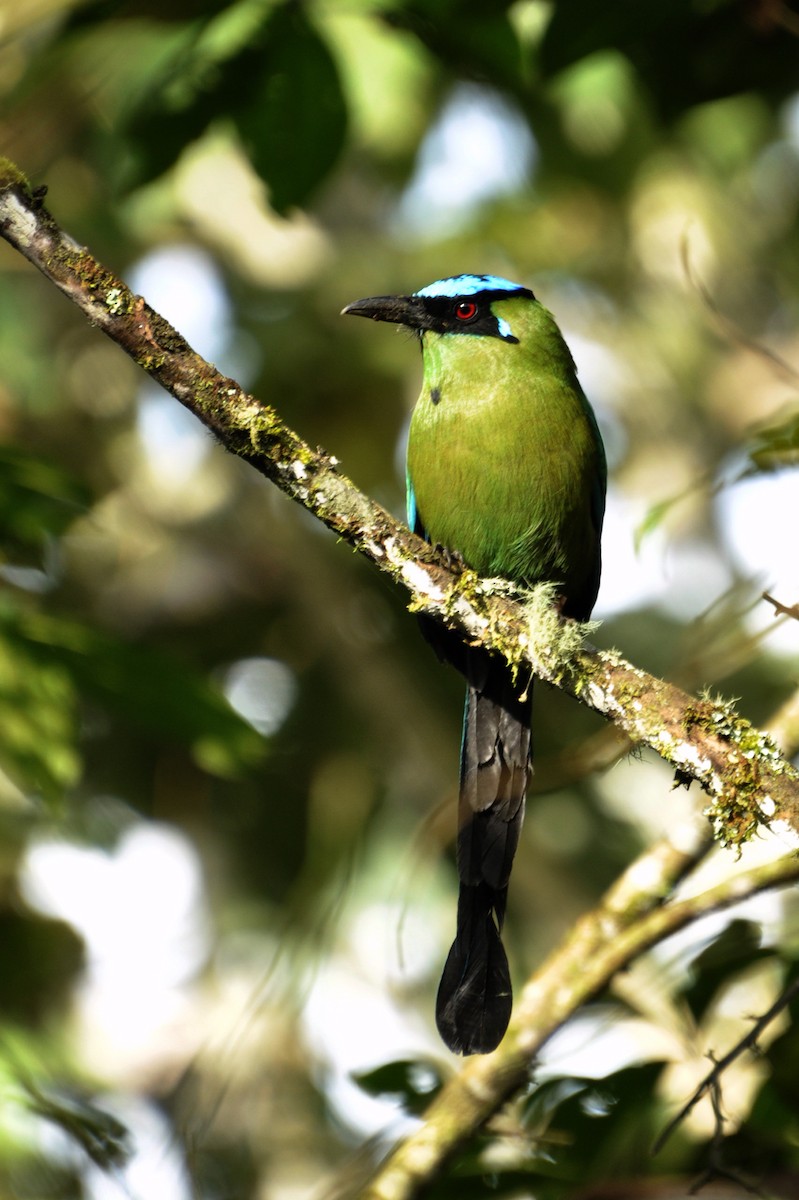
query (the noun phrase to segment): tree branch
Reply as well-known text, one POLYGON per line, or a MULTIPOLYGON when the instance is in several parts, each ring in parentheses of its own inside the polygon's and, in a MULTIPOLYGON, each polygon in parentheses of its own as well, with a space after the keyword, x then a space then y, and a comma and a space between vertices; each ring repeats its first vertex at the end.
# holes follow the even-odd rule
POLYGON ((782 758, 772 741, 722 702, 696 698, 630 664, 613 651, 599 651, 575 638, 573 622, 562 622, 553 611, 546 589, 526 605, 510 590, 446 563, 443 557, 361 492, 339 471, 336 458, 306 444, 283 423, 274 409, 248 394, 199 356, 178 332, 114 274, 65 234, 42 204, 42 191, 33 191, 22 173, 8 160, 0 159, 0 234, 76 304, 86 316, 208 427, 229 451, 241 457, 407 589, 411 609, 431 615, 502 656, 521 673, 532 673, 569 693, 617 724, 635 741, 650 746, 675 767, 681 780, 696 779, 711 799, 707 810, 720 840, 735 844, 748 838, 762 821, 799 831, 799 773, 782 758))
POLYGON ((799 857, 791 855, 743 873, 687 900, 653 907, 658 896, 665 896, 702 848, 701 834, 698 843, 681 848, 664 840, 640 856, 611 887, 597 908, 583 917, 561 945, 526 984, 517 1003, 506 1037, 493 1054, 469 1059, 426 1110, 423 1125, 398 1145, 371 1178, 356 1194, 359 1200, 413 1200, 440 1172, 448 1159, 483 1126, 508 1098, 528 1083, 535 1055, 574 1011, 604 989, 614 975, 655 943, 704 916, 735 904, 764 890, 799 879, 799 857))

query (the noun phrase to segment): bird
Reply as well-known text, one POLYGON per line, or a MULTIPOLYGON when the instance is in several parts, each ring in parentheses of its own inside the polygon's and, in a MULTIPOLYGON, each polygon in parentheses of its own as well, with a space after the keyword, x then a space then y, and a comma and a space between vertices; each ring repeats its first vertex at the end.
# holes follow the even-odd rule
MULTIPOLYGON (((544 581, 555 585, 561 615, 580 621, 588 620, 598 594, 607 470, 604 449, 595 416, 578 380, 574 361, 553 316, 528 287, 492 274, 462 274, 438 280, 411 294, 366 297, 346 306, 343 313, 408 327, 419 337, 423 362, 423 385, 411 417, 407 448, 407 515, 410 528, 482 576, 501 578, 526 588, 544 581)), ((532 682, 522 687, 504 660, 464 640, 429 617, 421 617, 422 631, 439 656, 462 673, 467 685, 461 746, 456 853, 459 887, 455 938, 446 960, 436 1000, 436 1023, 443 1041, 454 1053, 466 1055, 491 1053, 503 1039, 512 1013, 511 975, 501 936, 512 864, 519 840, 532 765, 532 682)))

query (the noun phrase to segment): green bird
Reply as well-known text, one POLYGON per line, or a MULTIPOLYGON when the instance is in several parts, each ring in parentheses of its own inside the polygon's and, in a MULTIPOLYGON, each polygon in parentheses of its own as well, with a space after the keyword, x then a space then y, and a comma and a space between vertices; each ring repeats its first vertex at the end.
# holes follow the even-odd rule
MULTIPOLYGON (((579 384, 573 359, 553 317, 528 288, 493 275, 461 275, 438 281, 408 296, 379 296, 356 301, 343 312, 407 326, 418 333, 423 357, 423 386, 411 419, 407 453, 407 502, 409 526, 428 540, 455 553, 478 574, 528 586, 546 580, 557 585, 564 616, 587 620, 597 597, 600 573, 600 539, 605 503, 606 461, 594 414, 579 384)), ((429 618, 423 618, 423 632, 442 658, 456 666, 468 681, 461 752, 457 847, 459 893, 456 936, 445 965, 437 997, 436 1020, 443 1041, 457 1054, 488 1053, 500 1043, 510 1019, 512 1000, 510 972, 501 937, 510 874, 523 820, 526 791, 532 774, 531 687, 522 690, 505 663, 481 648, 470 646, 429 618)))

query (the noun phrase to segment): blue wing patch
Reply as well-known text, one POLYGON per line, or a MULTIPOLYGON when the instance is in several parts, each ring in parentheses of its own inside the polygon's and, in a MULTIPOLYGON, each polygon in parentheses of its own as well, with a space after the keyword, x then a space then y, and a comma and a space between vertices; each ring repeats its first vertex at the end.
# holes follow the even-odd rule
POLYGON ((427 534, 423 526, 418 514, 414 489, 409 475, 406 474, 406 499, 407 521, 409 528, 418 535, 427 540, 427 534))

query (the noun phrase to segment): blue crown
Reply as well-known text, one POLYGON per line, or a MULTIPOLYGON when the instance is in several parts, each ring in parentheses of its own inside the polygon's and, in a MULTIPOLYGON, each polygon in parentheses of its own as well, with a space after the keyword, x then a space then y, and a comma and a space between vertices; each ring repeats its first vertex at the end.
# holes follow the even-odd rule
POLYGON ((439 280, 417 291, 414 295, 421 298, 454 297, 474 295, 483 292, 506 292, 510 293, 525 292, 529 290, 522 285, 494 275, 478 275, 464 274, 439 280))

